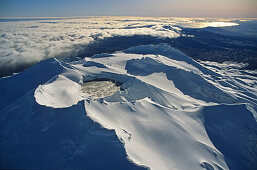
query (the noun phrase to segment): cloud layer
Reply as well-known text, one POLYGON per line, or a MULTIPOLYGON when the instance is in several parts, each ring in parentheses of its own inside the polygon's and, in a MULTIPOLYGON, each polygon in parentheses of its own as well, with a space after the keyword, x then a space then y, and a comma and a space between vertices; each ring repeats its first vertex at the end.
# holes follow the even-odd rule
MULTIPOLYGON (((23 69, 33 64, 45 59, 55 57, 62 57, 64 58, 77 56, 87 44, 109 37, 120 36, 147 35, 162 38, 176 38, 182 35, 181 29, 175 25, 186 27, 201 27, 213 22, 213 20, 203 19, 179 18, 156 18, 134 17, 78 17, 74 18, 62 18, 56 19, 56 18, 44 20, 40 19, 35 19, 31 20, 27 19, 21 20, 0 20, 3 21, 9 21, 7 22, 0 22, 0 70, 1 74, 9 70, 13 72, 19 68, 23 69)), ((215 22, 220 21, 216 19, 215 22)))

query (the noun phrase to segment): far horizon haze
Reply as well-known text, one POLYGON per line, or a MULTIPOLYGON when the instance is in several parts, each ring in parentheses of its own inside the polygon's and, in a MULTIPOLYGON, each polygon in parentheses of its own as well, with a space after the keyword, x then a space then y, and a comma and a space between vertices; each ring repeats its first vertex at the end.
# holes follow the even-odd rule
POLYGON ((56 17, 79 16, 132 16, 167 17, 220 17, 229 18, 257 18, 257 0, 194 0, 144 0, 71 0, 46 0, 42 1, 30 0, 0 0, 0 17, 56 17))

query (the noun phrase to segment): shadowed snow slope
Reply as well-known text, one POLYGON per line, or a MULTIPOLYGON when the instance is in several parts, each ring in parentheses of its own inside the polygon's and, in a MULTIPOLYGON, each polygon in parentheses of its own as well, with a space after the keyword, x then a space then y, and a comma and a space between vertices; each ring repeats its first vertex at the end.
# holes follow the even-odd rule
POLYGON ((257 78, 241 71, 236 67, 230 70, 224 65, 220 66, 215 63, 199 63, 175 49, 165 44, 134 47, 117 53, 99 55, 70 63, 60 62, 54 59, 46 60, 19 74, 8 78, 2 78, 0 86, 9 90, 0 97, 1 103, 0 132, 1 168, 93 169, 141 169, 145 167, 156 170, 220 169, 256 169, 257 151, 256 147, 257 139, 256 109, 257 87, 257 78), (119 88, 110 83, 106 82, 106 90, 100 82, 98 89, 88 82, 94 82, 91 80, 109 80, 121 83, 119 88), (16 86, 25 87, 16 93, 16 86), (28 81, 32 76, 36 81, 28 81), (103 97, 91 97, 96 94, 103 97), (42 75, 41 81, 36 79, 42 75), (110 87, 112 91, 105 91, 110 87))
POLYGON ((33 96, 33 92, 30 92, 19 99, 1 110, 1 138, 1 142, 0 146, 1 150, 1 161, 0 163, 1 169, 86 169, 141 169, 126 159, 126 154, 123 145, 118 139, 114 131, 103 129, 99 124, 94 122, 86 116, 83 102, 79 102, 78 104, 68 108, 55 109, 38 105, 33 96))
POLYGON ((19 74, 13 75, 15 76, 0 79, 0 93, 2 96, 0 99, 0 108, 2 108, 6 105, 12 102, 18 98, 24 95, 35 88, 40 84, 44 84, 58 74, 63 73, 64 69, 56 59, 50 59, 41 62, 30 69, 23 72, 19 74))

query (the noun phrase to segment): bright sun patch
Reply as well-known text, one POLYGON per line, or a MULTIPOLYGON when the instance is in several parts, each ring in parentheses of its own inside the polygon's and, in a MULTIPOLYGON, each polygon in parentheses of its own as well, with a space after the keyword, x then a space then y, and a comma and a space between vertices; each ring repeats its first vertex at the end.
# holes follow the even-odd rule
POLYGON ((239 25, 239 24, 231 22, 211 22, 209 23, 208 21, 207 23, 203 23, 203 25, 205 25, 207 27, 223 27, 234 26, 239 25))

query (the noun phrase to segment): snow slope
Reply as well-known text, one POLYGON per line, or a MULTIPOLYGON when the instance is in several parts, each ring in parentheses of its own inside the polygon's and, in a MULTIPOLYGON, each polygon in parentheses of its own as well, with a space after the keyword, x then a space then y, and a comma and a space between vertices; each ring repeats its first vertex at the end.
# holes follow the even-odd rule
MULTIPOLYGON (((4 92, 1 98, 1 112, 0 123, 1 131, 0 135, 1 161, 1 167, 8 168, 33 168, 102 169, 142 169, 146 167, 152 169, 179 169, 183 170, 194 169, 256 169, 257 151, 256 147, 257 139, 256 109, 257 105, 257 78, 241 70, 236 66, 232 69, 228 66, 220 65, 216 63, 206 62, 199 63, 175 49, 165 44, 135 47, 109 55, 105 54, 95 56, 71 63, 66 63, 51 59, 40 63, 28 70, 12 77, 1 79, 1 87, 5 88, 9 87, 10 94, 4 92), (101 95, 101 91, 93 87, 94 80, 109 80, 120 82, 121 86, 115 87, 117 92, 106 95, 106 91, 101 85, 103 98, 92 98, 91 94, 85 93, 83 83, 89 82, 86 92, 96 90, 97 95, 101 95), (48 77, 40 81, 27 82, 31 74, 35 77, 39 76, 48 77), (15 95, 16 83, 29 89, 15 95), (48 64, 46 63, 57 65, 46 72, 41 72, 48 64)), ((115 86, 105 81, 106 88, 115 86)))

